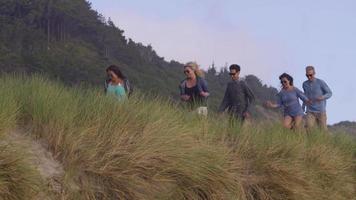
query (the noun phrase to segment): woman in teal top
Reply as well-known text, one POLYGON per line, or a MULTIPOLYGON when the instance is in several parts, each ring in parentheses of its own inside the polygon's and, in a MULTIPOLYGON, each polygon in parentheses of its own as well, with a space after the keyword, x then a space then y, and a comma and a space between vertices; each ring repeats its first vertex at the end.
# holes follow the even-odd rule
POLYGON ((112 65, 105 70, 110 78, 110 82, 109 80, 106 91, 107 95, 109 95, 114 96, 120 100, 122 100, 126 98, 126 92, 124 86, 123 87, 124 83, 125 77, 121 71, 117 66, 113 65, 112 65))

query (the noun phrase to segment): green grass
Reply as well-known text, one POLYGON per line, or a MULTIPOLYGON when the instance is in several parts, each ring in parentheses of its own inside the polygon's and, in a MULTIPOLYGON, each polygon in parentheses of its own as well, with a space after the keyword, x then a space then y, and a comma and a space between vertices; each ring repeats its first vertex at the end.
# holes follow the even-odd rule
MULTIPOLYGON (((16 120, 32 129, 32 134, 47 141, 51 150, 63 164, 65 168, 64 187, 64 198, 69 199, 297 199, 352 199, 355 195, 355 141, 343 136, 333 136, 316 132, 310 135, 306 135, 285 130, 278 125, 260 125, 241 127, 237 124, 231 126, 226 117, 212 114, 208 119, 202 119, 192 113, 180 109, 175 104, 159 98, 141 96, 137 94, 128 101, 120 103, 103 95, 101 90, 80 88, 68 88, 39 76, 27 77, 12 76, 1 78, 1 92, 12 93, 12 99, 0 104, 9 107, 14 106, 15 110, 3 112, 16 113, 16 120)), ((1 123, 13 126, 14 122, 1 119, 1 123)))
POLYGON ((3 78, 0 81, 0 200, 12 200, 31 199, 39 193, 41 180, 36 170, 30 166, 26 159, 26 152, 6 142, 6 136, 11 129, 15 128, 17 119, 19 112, 19 106, 16 101, 13 91, 14 88, 9 87, 10 82, 13 82, 13 79, 3 78))
POLYGON ((18 114, 19 108, 18 104, 15 102, 15 98, 13 93, 9 85, 5 84, 7 82, 5 78, 0 81, 0 138, 4 136, 3 134, 5 134, 8 129, 15 126, 17 114, 18 114))
POLYGON ((25 157, 25 153, 15 147, 8 146, 0 144, 0 200, 20 200, 31 199, 37 196, 42 189, 41 180, 38 173, 34 168, 30 166, 25 157))

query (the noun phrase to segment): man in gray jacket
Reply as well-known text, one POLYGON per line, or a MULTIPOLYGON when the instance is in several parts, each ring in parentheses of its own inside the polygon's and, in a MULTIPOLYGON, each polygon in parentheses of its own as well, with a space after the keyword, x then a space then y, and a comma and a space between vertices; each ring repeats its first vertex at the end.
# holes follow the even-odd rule
POLYGON ((326 104, 326 100, 332 96, 332 92, 326 83, 322 80, 315 77, 315 70, 313 66, 306 66, 306 76, 308 79, 303 84, 303 89, 306 96, 311 100, 311 104, 305 106, 307 107, 306 111, 307 112, 306 119, 306 125, 309 130, 313 128, 316 122, 320 129, 326 131, 327 129, 327 125, 326 104))
POLYGON ((229 82, 227 86, 223 100, 219 108, 219 113, 223 112, 227 109, 228 109, 229 114, 239 120, 244 121, 249 115, 248 109, 250 105, 254 100, 255 98, 252 92, 244 81, 239 80, 240 70, 241 69, 239 65, 235 64, 234 64, 229 67, 230 72, 229 74, 231 77, 232 81, 229 82))

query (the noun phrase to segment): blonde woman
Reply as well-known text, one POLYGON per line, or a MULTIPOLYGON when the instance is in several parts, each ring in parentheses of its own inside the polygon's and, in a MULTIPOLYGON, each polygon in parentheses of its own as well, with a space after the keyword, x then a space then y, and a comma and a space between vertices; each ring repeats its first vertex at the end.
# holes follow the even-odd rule
POLYGON ((188 62, 184 67, 184 73, 186 77, 180 84, 180 96, 182 101, 186 103, 188 107, 192 110, 197 110, 198 114, 206 116, 208 112, 207 105, 207 98, 209 95, 209 93, 206 80, 203 77, 203 71, 199 69, 199 67, 197 63, 193 62, 188 62))

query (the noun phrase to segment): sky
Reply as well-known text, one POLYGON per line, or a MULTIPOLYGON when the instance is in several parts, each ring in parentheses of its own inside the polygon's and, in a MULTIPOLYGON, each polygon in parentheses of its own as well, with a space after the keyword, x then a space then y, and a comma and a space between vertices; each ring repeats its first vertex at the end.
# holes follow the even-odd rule
POLYGON ((113 21, 119 28, 123 30, 126 37, 146 45, 150 44, 157 53, 168 61, 175 60, 184 63, 190 61, 196 61, 202 68, 206 69, 214 62, 216 67, 238 63, 242 67, 241 76, 253 74, 259 77, 265 84, 280 88, 278 76, 285 72, 291 74, 294 78, 294 85, 302 90, 302 83, 306 80, 305 67, 312 64, 316 69, 316 76, 324 80, 334 93, 327 103, 328 121, 329 125, 344 120, 356 121, 356 84, 354 79, 356 72, 356 1, 352 0, 293 0, 194 0, 90 0, 92 8, 113 21))

